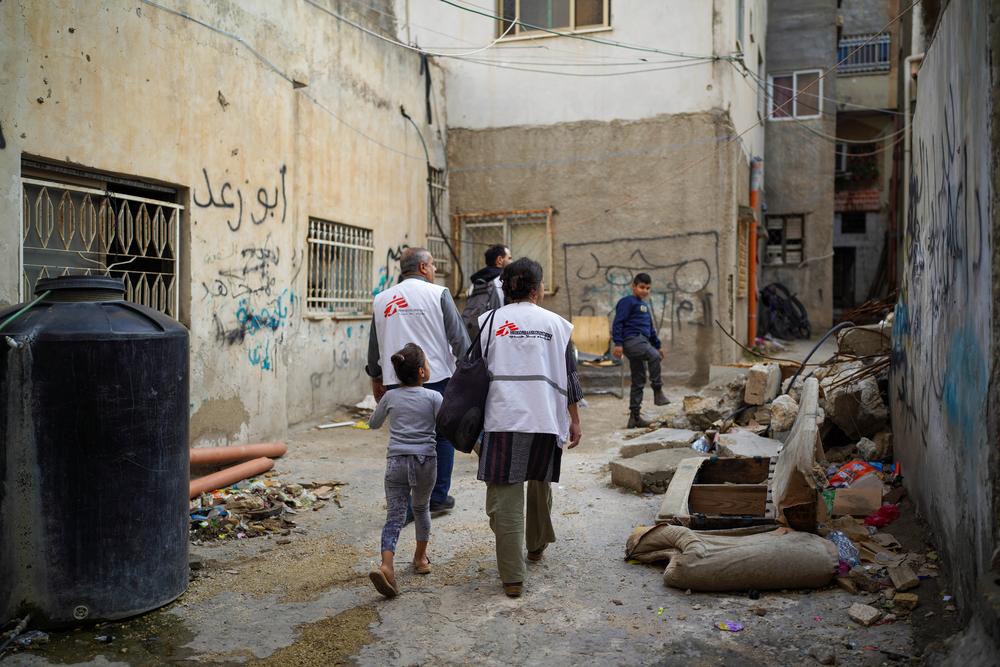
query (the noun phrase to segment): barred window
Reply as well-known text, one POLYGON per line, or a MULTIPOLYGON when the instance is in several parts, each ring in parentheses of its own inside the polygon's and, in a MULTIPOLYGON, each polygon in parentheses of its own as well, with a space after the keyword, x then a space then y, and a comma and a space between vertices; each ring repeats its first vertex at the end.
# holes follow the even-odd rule
POLYGON ((123 278, 127 300, 155 309, 175 319, 179 317, 179 291, 177 283, 179 235, 183 207, 170 199, 174 191, 166 187, 147 190, 131 179, 115 178, 115 182, 104 181, 104 176, 74 171, 74 184, 49 179, 61 176, 58 172, 43 172, 22 166, 27 175, 22 177, 21 300, 30 298, 39 279, 64 275, 99 275, 123 278), (129 192, 111 191, 110 187, 129 192))
POLYGON ((765 264, 778 265, 782 264, 791 265, 797 265, 803 261, 804 226, 805 214, 782 214, 780 215, 767 215, 765 222, 767 233, 767 242, 765 254, 765 264))
POLYGON ((427 247, 433 256, 438 269, 438 279, 447 279, 451 273, 451 256, 446 237, 449 232, 446 197, 447 193, 446 175, 444 169, 430 168, 428 195, 427 247))
POLYGON ((492 245, 502 244, 507 246, 515 259, 525 257, 535 260, 542 266, 546 284, 550 288, 554 283, 552 271, 552 209, 541 209, 475 214, 463 214, 456 216, 461 234, 460 253, 464 274, 468 276, 482 268, 485 262, 484 252, 492 245))
POLYGON ((872 34, 849 35, 842 37, 838 44, 838 74, 850 74, 888 71, 891 65, 890 44, 890 35, 886 33, 876 35, 872 34))
POLYGON ((351 315, 371 314, 374 247, 372 230, 310 217, 308 237, 308 261, 306 310, 312 314, 351 315))

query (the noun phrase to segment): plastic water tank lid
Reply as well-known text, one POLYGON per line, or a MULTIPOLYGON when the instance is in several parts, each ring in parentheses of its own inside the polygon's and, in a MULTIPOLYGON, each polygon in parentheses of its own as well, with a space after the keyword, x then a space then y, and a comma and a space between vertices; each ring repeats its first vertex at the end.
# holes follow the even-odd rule
POLYGON ((89 276, 69 275, 42 279, 35 284, 34 294, 37 296, 47 291, 54 292, 48 297, 52 300, 60 300, 56 293, 72 291, 78 296, 83 296, 83 292, 94 300, 115 299, 121 299, 126 290, 123 279, 109 276, 89 276))

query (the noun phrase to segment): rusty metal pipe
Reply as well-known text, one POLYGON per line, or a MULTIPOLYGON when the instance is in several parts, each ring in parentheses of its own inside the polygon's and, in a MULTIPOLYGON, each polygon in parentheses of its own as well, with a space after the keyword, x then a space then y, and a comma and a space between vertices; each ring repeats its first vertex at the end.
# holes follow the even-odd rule
POLYGON ((262 457, 279 458, 287 452, 287 445, 282 442, 263 443, 235 446, 203 448, 193 448, 190 452, 190 464, 197 465, 227 463, 247 460, 262 457))
POLYGON ((275 463, 272 459, 265 457, 260 457, 190 481, 189 490, 189 498, 193 499, 204 493, 218 489, 270 470, 275 463))

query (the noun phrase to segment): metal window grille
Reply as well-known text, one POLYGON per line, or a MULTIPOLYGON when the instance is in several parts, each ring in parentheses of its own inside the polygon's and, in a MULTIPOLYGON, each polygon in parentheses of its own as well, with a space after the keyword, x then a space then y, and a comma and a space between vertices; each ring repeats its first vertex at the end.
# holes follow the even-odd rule
POLYGON ((876 35, 872 34, 849 35, 841 38, 838 44, 838 74, 844 74, 887 71, 890 69, 890 35, 886 33, 876 35), (861 47, 856 53, 851 53, 860 46, 861 47), (869 40, 873 40, 866 44, 869 40))
POLYGON ((497 22, 497 36, 504 35, 508 38, 523 35, 537 35, 541 32, 537 29, 518 24, 511 29, 510 24, 515 21, 542 28, 564 31, 588 30, 610 26, 610 0, 497 0, 497 14, 503 18, 497 22))
POLYGON ((451 274, 451 257, 445 235, 449 233, 446 198, 447 192, 446 176, 444 169, 430 168, 428 195, 427 247, 435 259, 439 276, 446 278, 451 274))
POLYGON ((475 214, 463 214, 456 217, 460 224, 461 235, 460 252, 463 270, 467 277, 482 267, 484 263, 484 252, 489 246, 500 243, 509 247, 514 258, 528 257, 540 263, 548 285, 552 285, 552 236, 551 231, 552 209, 544 209, 475 214))
POLYGON ((309 218, 308 259, 306 309, 313 314, 363 315, 371 313, 374 246, 372 230, 314 218, 309 218))
POLYGON ((126 288, 126 299, 155 309, 173 318, 178 318, 179 294, 177 283, 179 236, 182 206, 176 203, 33 178, 22 178, 23 225, 21 251, 21 300, 28 298, 39 279, 64 275, 105 275, 122 278, 126 288))

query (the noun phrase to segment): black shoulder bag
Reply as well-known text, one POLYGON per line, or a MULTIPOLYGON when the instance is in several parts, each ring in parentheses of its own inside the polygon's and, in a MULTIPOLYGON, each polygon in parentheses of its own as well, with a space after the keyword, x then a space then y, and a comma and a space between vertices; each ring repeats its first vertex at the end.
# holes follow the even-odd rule
POLYGON ((449 381, 443 396, 443 402, 436 419, 437 430, 440 435, 450 440, 456 450, 465 453, 472 452, 484 425, 486 403, 491 377, 486 361, 492 336, 488 333, 486 352, 477 356, 472 353, 479 348, 483 331, 492 332, 493 319, 496 312, 495 309, 479 331, 466 352, 456 363, 456 370, 449 381))

